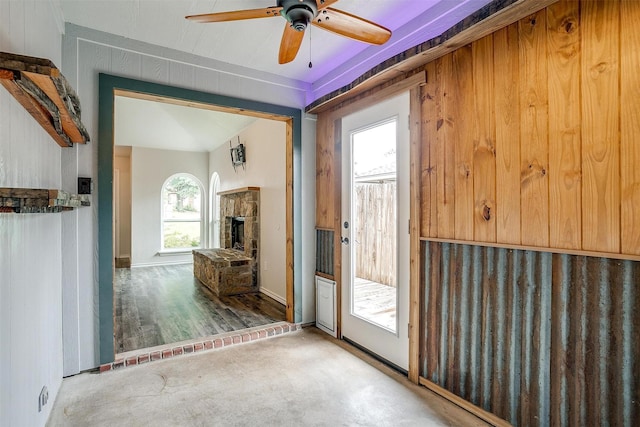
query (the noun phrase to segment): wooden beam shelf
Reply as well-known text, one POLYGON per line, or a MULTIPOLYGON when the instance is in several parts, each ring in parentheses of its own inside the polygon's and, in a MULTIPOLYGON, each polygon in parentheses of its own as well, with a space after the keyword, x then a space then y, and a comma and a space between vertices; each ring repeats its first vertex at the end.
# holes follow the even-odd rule
POLYGON ((90 206, 90 200, 88 195, 77 195, 68 193, 60 190, 38 189, 14 188, 0 188, 0 213, 55 213, 67 210, 71 210, 76 207, 90 206))
POLYGON ((71 147, 75 143, 87 143, 90 139, 89 135, 81 120, 80 99, 56 66, 50 61, 46 59, 0 52, 0 82, 61 147, 71 147))

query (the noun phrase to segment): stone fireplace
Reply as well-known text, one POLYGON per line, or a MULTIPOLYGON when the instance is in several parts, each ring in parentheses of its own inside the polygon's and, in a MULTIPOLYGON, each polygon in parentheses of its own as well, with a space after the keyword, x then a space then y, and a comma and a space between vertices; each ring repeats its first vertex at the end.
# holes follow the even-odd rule
POLYGON ((247 187, 234 190, 220 192, 220 216, 221 220, 220 227, 220 248, 238 250, 248 257, 253 259, 253 270, 254 284, 258 284, 260 238, 259 219, 260 196, 259 187, 247 187))

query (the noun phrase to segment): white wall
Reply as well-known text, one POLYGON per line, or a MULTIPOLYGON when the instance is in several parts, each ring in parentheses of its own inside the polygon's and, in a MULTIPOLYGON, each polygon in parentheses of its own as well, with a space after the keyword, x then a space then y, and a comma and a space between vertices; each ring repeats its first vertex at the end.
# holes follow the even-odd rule
MULTIPOLYGON (((61 384, 63 366, 62 343, 62 259, 61 244, 62 222, 67 213, 59 214, 0 214, 0 426, 44 426, 61 384), (49 391, 49 402, 39 414, 37 405, 39 392, 45 384, 49 391)), ((4 88, 0 88, 0 187, 61 188, 61 149, 24 109, 8 93, 4 88)), ((0 51, 48 58, 61 67, 61 23, 59 9, 54 10, 52 3, 32 0, 6 1, 0 1, 0 51)))
MULTIPOLYGON (((300 82, 227 64, 105 33, 67 24, 63 42, 63 72, 80 97, 83 110, 83 120, 94 141, 90 144, 67 151, 63 157, 63 184, 80 174, 97 178, 97 143, 110 143, 97 141, 98 119, 98 73, 103 72, 121 76, 302 109, 305 105, 305 90, 309 87, 300 82)), ((97 204, 94 202, 92 210, 81 210, 63 235, 63 246, 68 254, 76 254, 63 263, 63 273, 68 278, 65 283, 64 316, 70 318, 64 328, 65 374, 98 366, 99 358, 97 275, 97 204)), ((313 276, 315 261, 313 233, 315 212, 314 208, 315 180, 314 145, 315 121, 304 116, 302 125, 303 169, 302 193, 307 201, 302 208, 304 232, 302 259, 295 262, 302 262, 303 305, 295 310, 300 310, 305 321, 310 321, 308 310, 314 305, 313 276)))
MULTIPOLYGON (((259 279, 261 291, 285 304, 286 302, 286 125, 282 122, 260 119, 240 133, 240 140, 245 146, 247 162, 244 168, 238 166, 235 172, 231 164, 228 145, 223 145, 211 154, 209 164, 210 176, 216 171, 220 177, 220 191, 225 191, 252 186, 260 187, 260 251, 259 255, 260 269, 259 279)), ((237 138, 232 137, 233 145, 237 144, 237 138)))
MULTIPOLYGON (((122 258, 131 258, 131 147, 120 147, 122 148, 114 153, 114 169, 119 171, 119 190, 117 206, 118 212, 118 223, 115 231, 119 239, 119 247, 115 254, 115 257, 122 258)), ((114 176, 114 187, 115 185, 115 174, 114 176)))
MULTIPOLYGON (((202 185, 204 191, 202 201, 206 199, 208 192, 208 153, 174 151, 133 147, 131 156, 132 208, 131 212, 132 218, 132 266, 188 262, 192 261, 192 253, 177 255, 159 256, 158 253, 161 249, 161 189, 167 179, 176 173, 187 173, 194 176, 202 185)), ((203 205, 203 212, 207 208, 203 205)))

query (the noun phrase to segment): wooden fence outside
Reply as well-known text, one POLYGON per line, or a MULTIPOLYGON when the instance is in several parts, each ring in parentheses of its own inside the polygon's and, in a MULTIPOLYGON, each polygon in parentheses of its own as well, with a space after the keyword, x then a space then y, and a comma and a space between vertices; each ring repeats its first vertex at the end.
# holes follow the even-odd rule
POLYGON ((396 182, 385 182, 383 183, 356 183, 355 188, 355 200, 354 213, 356 264, 356 277, 395 287, 396 283, 396 261, 397 257, 396 246, 396 182))

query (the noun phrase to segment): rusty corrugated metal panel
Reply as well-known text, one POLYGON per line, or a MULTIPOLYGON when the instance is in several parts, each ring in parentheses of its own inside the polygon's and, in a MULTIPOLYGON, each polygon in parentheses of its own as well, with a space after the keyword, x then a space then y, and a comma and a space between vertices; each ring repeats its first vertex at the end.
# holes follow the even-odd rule
POLYGON ((640 415, 640 335, 640 263, 636 262, 538 252, 430 242, 423 245, 425 291, 423 337, 421 353, 421 376, 516 425, 637 425, 640 415))

